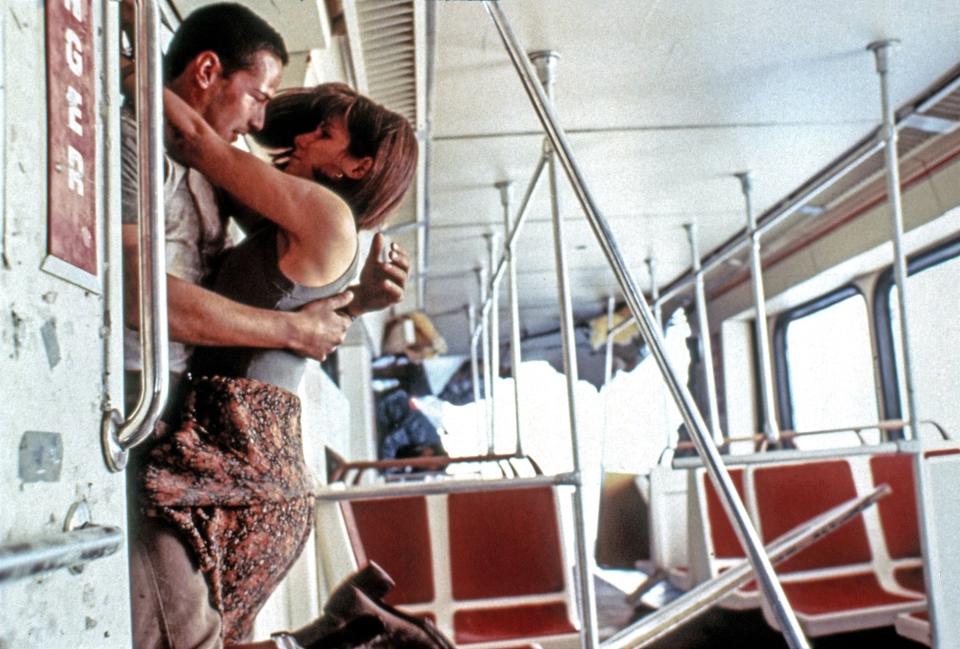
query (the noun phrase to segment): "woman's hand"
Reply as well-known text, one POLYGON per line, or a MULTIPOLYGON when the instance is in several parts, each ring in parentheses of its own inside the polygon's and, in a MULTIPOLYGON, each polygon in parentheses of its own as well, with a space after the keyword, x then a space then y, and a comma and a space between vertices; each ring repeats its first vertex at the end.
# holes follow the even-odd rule
POLYGON ((389 251, 385 260, 380 260, 385 244, 385 238, 379 231, 374 237, 369 253, 360 274, 359 286, 351 287, 355 295, 353 301, 348 308, 349 314, 355 317, 364 313, 384 309, 402 301, 405 291, 405 286, 409 271, 409 261, 406 251, 396 243, 391 243, 389 251))

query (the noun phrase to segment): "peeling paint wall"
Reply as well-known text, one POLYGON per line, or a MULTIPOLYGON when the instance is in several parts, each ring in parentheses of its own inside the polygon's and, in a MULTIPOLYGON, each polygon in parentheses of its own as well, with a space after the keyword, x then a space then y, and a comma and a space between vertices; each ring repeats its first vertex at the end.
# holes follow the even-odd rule
MULTIPOLYGON (((100 449, 101 412, 106 394, 120 395, 118 377, 121 367, 120 333, 109 328, 108 302, 118 305, 119 283, 110 264, 101 261, 97 290, 87 290, 40 270, 47 252, 47 127, 45 4, 34 0, 7 0, 0 11, 0 124, 2 128, 3 156, 0 165, 0 236, 0 392, 4 405, 0 412, 0 543, 5 544, 60 533, 70 505, 82 500, 89 506, 92 522, 126 527, 124 475, 107 472, 100 449)), ((110 649, 130 646, 128 576, 125 547, 118 553, 90 564, 77 576, 65 570, 0 586, 0 649, 110 649)), ((119 259, 118 196, 110 179, 119 177, 109 165, 114 158, 115 109, 103 97, 114 96, 113 85, 104 83, 116 73, 104 53, 117 49, 106 44, 115 43, 116 2, 93 2, 98 106, 92 106, 97 124, 97 200, 99 260, 119 259)))

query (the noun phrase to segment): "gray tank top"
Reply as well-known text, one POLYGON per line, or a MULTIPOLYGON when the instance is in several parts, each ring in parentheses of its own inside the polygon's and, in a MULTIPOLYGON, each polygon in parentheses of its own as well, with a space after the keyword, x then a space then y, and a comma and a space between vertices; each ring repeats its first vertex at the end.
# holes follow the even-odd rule
MULTIPOLYGON (((335 295, 343 291, 355 274, 359 261, 359 248, 355 253, 353 260, 348 269, 335 281, 320 287, 309 287, 297 284, 285 276, 279 269, 277 251, 277 227, 269 223, 226 253, 207 286, 214 291, 237 302, 260 308, 284 311, 293 311, 310 302, 335 295)), ((191 370, 195 376, 210 376, 215 375, 252 378, 293 391, 297 389, 305 368, 305 358, 285 350, 227 347, 198 347, 194 353, 191 370)))

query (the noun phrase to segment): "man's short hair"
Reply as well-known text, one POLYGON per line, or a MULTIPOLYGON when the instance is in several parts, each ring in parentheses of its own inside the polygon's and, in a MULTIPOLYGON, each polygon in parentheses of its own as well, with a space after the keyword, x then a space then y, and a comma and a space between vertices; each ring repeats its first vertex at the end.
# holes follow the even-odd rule
POLYGON ((197 55, 205 51, 213 51, 220 59, 224 76, 228 76, 234 72, 251 67, 254 58, 259 51, 266 51, 276 56, 285 66, 288 62, 288 55, 282 36, 265 21, 248 8, 236 3, 217 3, 197 9, 187 16, 175 33, 164 58, 164 80, 169 82, 177 78, 197 55))

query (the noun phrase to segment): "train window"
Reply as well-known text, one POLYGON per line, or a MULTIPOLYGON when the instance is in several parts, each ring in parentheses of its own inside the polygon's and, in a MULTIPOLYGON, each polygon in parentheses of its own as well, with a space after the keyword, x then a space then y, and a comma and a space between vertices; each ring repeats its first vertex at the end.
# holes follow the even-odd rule
MULTIPOLYGON (((775 341, 782 427, 802 432, 819 431, 872 424, 878 420, 878 411, 866 299, 855 287, 846 287, 788 312, 779 318, 775 330, 775 341)), ((833 448, 859 445, 860 441, 852 431, 797 437, 794 444, 798 449, 833 448)), ((864 442, 873 443, 879 442, 879 432, 866 430, 863 434, 864 442)))
MULTIPOLYGON (((916 407, 920 421, 932 420, 954 435, 960 430, 960 413, 952 405, 958 377, 957 363, 960 346, 960 295, 955 288, 960 266, 960 239, 910 260, 907 282, 907 310, 916 407)), ((904 379, 899 316, 899 294, 891 272, 887 271, 878 284, 877 305, 878 339, 881 350, 888 350, 886 354, 881 353, 881 368, 885 389, 885 417, 896 418, 901 417, 901 400, 906 393, 904 379), (890 348, 896 363, 891 363, 890 348)), ((921 424, 921 435, 925 438, 936 432, 932 424, 921 424)))

